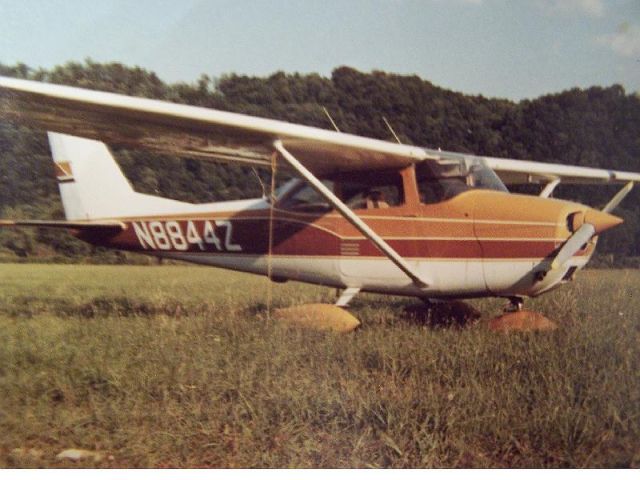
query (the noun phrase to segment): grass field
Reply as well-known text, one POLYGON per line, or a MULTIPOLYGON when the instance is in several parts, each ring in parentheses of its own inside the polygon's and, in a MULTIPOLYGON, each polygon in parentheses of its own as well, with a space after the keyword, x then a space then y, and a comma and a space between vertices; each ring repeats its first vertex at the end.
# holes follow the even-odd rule
MULTIPOLYGON (((341 335, 291 329, 267 320, 267 282, 260 278, 206 268, 175 266, 149 267, 113 266, 0 265, 0 467, 76 466, 131 467, 640 467, 640 271, 585 271, 575 283, 526 304, 560 324, 555 332, 504 335, 488 332, 485 320, 464 326, 422 321, 410 307, 419 303, 410 299, 362 295, 354 301, 352 311, 364 325, 353 334, 341 335), (105 453, 100 462, 56 460, 56 453, 68 448, 81 448, 105 453), (16 448, 33 449, 34 455, 17 454, 16 448)), ((273 287, 274 306, 333 300, 333 290, 288 283, 273 287)), ((498 300, 471 301, 488 318, 499 313, 504 302, 498 300)))

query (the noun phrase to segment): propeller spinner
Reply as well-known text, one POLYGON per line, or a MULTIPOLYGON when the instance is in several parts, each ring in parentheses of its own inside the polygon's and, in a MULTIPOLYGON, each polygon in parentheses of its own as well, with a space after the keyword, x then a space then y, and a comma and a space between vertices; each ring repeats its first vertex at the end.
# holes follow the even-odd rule
POLYGON ((609 213, 615 209, 625 196, 629 193, 633 186, 633 182, 629 182, 623 189, 618 192, 601 211, 593 209, 589 209, 584 212, 576 212, 571 219, 571 228, 574 232, 564 244, 555 257, 551 265, 551 269, 555 270, 563 267, 567 261, 583 248, 584 245, 594 236, 624 222, 621 218, 609 213))

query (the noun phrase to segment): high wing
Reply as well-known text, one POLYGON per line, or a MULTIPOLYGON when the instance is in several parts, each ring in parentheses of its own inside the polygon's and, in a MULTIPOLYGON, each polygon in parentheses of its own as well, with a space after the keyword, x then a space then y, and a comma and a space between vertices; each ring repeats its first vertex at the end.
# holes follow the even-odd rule
MULTIPOLYGON (((19 79, 0 77, 0 116, 52 131, 99 140, 109 144, 218 161, 235 161, 268 166, 277 140, 315 175, 327 175, 334 172, 394 168, 400 168, 423 161, 446 161, 450 159, 473 156, 400 144, 279 121, 199 107, 19 79)), ((507 184, 530 183, 547 183, 557 180, 567 183, 602 183, 640 181, 640 174, 558 164, 489 157, 481 157, 507 184)))
POLYGON ((580 167, 568 165, 501 158, 484 157, 489 167, 493 169, 501 178, 505 184, 547 183, 558 180, 563 183, 576 184, 621 183, 640 181, 640 174, 631 172, 625 172, 587 167, 580 167))
POLYGON ((556 181, 569 184, 590 184, 640 182, 640 173, 619 171, 604 169, 525 160, 473 155, 429 149, 424 149, 427 159, 439 162, 458 161, 466 159, 474 159, 481 160, 497 174, 506 185, 533 184, 545 184, 556 181))
POLYGON ((304 160, 306 167, 316 175, 346 170, 352 171, 405 166, 425 158, 425 151, 420 148, 289 123, 206 108, 182 105, 173 103, 24 80, 0 77, 0 116, 52 131, 99 140, 110 144, 206 159, 234 161, 255 164, 270 165, 270 158, 274 151, 273 142, 279 139, 288 151, 304 160))

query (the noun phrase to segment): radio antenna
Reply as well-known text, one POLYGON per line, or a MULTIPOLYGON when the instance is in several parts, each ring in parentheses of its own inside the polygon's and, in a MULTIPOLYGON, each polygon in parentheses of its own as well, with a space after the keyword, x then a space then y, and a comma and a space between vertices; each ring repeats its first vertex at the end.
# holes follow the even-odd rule
POLYGON ((340 132, 340 130, 337 125, 332 118, 326 107, 322 106, 322 108, 324 111, 330 122, 334 128, 337 132, 340 132))
POLYGON ((392 134, 395 138, 398 144, 402 144, 402 143, 397 135, 384 115, 382 118, 388 128, 392 134))

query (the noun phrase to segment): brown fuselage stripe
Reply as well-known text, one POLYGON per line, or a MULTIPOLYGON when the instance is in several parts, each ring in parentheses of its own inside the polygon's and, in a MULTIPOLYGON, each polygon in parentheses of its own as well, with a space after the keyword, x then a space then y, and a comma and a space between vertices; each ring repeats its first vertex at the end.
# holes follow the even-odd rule
MULTIPOLYGON (((422 228, 416 228, 415 223, 409 225, 405 222, 386 222, 387 229, 379 226, 377 230, 400 255, 407 258, 458 259, 507 259, 544 258, 553 254, 563 241, 553 238, 551 228, 544 226, 515 226, 515 231, 528 234, 525 238, 507 235, 503 224, 493 229, 483 229, 484 238, 476 239, 473 230, 473 224, 464 224, 464 233, 458 228, 460 224, 450 223, 435 229, 426 222, 422 228)), ((154 250, 175 253, 222 253, 252 255, 267 255, 269 242, 268 218, 228 218, 233 228, 227 240, 227 226, 216 226, 214 216, 209 216, 210 220, 186 220, 173 220, 173 225, 177 224, 184 241, 180 243, 187 248, 177 249, 171 245, 167 248, 158 249, 151 245, 144 247, 131 222, 126 222, 128 229, 108 238, 92 238, 90 232, 79 232, 79 237, 92 243, 113 248, 150 253, 154 250), (195 231, 197 237, 204 239, 206 221, 214 227, 218 241, 214 243, 189 241, 188 230, 195 231), (226 246, 227 241, 240 249, 230 250, 226 246)), ((368 240, 361 238, 340 238, 338 229, 351 234, 350 227, 344 219, 334 219, 313 224, 302 222, 292 222, 285 218, 276 218, 274 222, 272 254, 277 255, 292 255, 324 257, 383 257, 382 253, 368 240)), ((166 228, 167 221, 150 221, 146 219, 135 223, 144 224, 148 228, 154 222, 166 228)), ((165 241, 165 246, 171 242, 165 241)))

